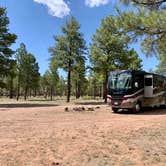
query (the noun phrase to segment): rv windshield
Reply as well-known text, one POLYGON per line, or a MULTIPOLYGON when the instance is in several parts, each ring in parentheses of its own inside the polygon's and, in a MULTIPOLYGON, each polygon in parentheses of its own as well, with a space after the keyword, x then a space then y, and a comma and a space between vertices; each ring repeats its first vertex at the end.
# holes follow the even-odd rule
POLYGON ((131 73, 127 72, 123 72, 121 73, 111 73, 109 77, 109 81, 108 88, 111 89, 116 89, 114 90, 119 89, 124 89, 128 90, 126 89, 131 89, 131 73))

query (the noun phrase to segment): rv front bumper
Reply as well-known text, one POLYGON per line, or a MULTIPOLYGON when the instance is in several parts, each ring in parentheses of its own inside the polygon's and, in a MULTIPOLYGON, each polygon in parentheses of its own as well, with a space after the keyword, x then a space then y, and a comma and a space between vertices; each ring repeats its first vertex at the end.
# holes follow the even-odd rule
POLYGON ((136 101, 121 99, 113 99, 107 98, 107 102, 112 108, 123 109, 130 109, 134 108, 136 103, 134 102, 136 101))

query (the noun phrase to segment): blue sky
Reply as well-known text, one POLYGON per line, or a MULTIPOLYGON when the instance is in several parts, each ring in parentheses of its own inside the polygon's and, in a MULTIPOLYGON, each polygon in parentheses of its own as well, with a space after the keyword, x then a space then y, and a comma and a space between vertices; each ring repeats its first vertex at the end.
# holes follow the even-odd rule
MULTIPOLYGON (((116 14, 114 7, 118 0, 72 0, 68 1, 60 0, 0 0, 0 6, 6 7, 8 16, 10 19, 10 24, 9 28, 11 32, 17 34, 18 38, 16 42, 12 47, 14 50, 18 48, 21 42, 25 42, 28 52, 29 52, 35 55, 36 58, 39 63, 41 75, 48 69, 48 60, 50 56, 48 52, 48 48, 54 45, 53 35, 61 35, 61 26, 65 24, 66 20, 70 18, 71 16, 75 16, 81 25, 81 31, 84 35, 88 48, 92 36, 100 25, 101 19, 111 14, 116 14)), ((150 69, 155 69, 158 62, 155 58, 146 58, 141 51, 139 44, 132 44, 132 45, 138 53, 140 57, 143 61, 143 69, 147 71, 150 69)))

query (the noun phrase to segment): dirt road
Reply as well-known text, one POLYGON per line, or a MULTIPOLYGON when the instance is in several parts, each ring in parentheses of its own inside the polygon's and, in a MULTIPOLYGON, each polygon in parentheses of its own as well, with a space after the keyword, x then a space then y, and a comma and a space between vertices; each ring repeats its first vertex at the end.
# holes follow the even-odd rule
MULTIPOLYGON (((112 166, 110 165, 126 166, 139 165, 137 166, 147 165, 154 166, 158 165, 162 166, 166 166, 166 109, 149 111, 138 114, 129 114, 125 113, 117 114, 112 113, 111 108, 106 105, 99 105, 99 107, 86 105, 85 107, 93 107, 95 111, 70 111, 66 112, 63 108, 67 106, 57 106, 17 107, 16 106, 10 107, 5 106, 0 108, 0 166, 53 166, 57 165, 64 166, 112 166)), ((72 109, 75 105, 69 105, 68 108, 72 109)))

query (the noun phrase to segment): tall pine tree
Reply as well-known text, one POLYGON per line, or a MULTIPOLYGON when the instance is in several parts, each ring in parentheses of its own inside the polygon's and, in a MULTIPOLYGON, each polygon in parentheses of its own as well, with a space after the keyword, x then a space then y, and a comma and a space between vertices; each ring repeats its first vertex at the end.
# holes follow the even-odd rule
POLYGON ((20 91, 20 87, 22 87, 24 91, 24 98, 26 101, 28 90, 33 89, 33 90, 38 87, 39 79, 40 79, 39 68, 38 64, 34 55, 30 53, 27 52, 26 47, 24 43, 21 43, 20 46, 21 47, 17 49, 16 54, 17 68, 17 76, 18 80, 17 85, 17 100, 19 99, 20 91))
POLYGON ((107 97, 107 84, 108 80, 109 72, 114 70, 117 69, 123 69, 134 68, 136 69, 141 67, 141 61, 136 53, 137 52, 127 50, 127 44, 126 39, 124 36, 116 18, 112 16, 108 16, 101 22, 101 26, 98 30, 97 28, 96 34, 93 35, 93 41, 91 47, 91 51, 90 58, 94 71, 98 72, 102 74, 104 79, 103 86, 103 90, 104 90, 103 94, 103 98, 104 98, 106 103, 107 97), (133 66, 132 68, 128 62, 132 62, 133 66))
POLYGON ((5 8, 0 7, 0 87, 3 87, 3 81, 4 77, 8 75, 10 70, 10 63, 12 55, 15 52, 9 47, 14 43, 15 43, 16 38, 17 38, 15 34, 10 33, 8 28, 9 24, 9 18, 7 17, 7 13, 5 8))
POLYGON ((79 57, 83 55, 85 51, 85 42, 83 38, 83 36, 81 32, 79 32, 80 26, 76 19, 73 16, 71 19, 67 21, 65 26, 62 27, 62 31, 63 35, 54 37, 55 41, 55 46, 51 47, 49 50, 51 54, 51 60, 56 62, 60 68, 64 69, 67 73, 67 102, 71 101, 70 100, 71 90, 71 75, 74 69, 74 65, 75 67, 77 57, 79 57))

